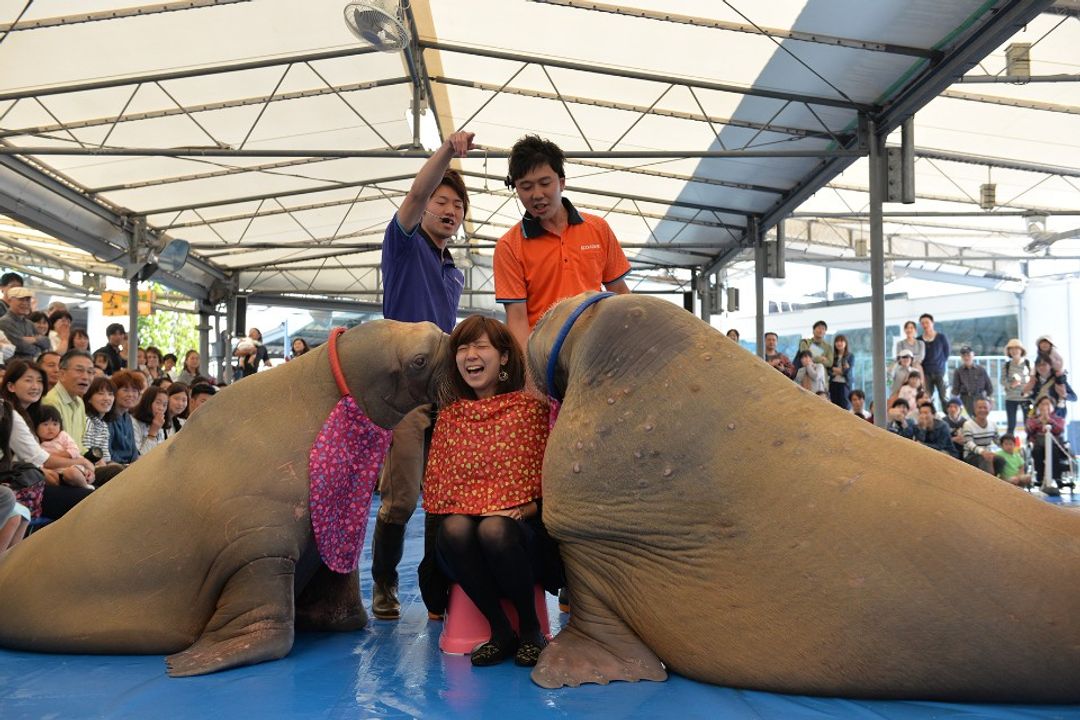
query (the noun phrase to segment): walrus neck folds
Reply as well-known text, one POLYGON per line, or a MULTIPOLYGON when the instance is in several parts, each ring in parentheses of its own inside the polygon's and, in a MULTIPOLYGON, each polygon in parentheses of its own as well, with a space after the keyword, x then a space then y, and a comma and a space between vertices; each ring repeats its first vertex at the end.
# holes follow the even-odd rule
POLYGON ((560 351, 575 322, 588 307, 616 293, 604 292, 589 297, 574 309, 564 322, 557 335, 551 350, 546 369, 546 378, 548 394, 555 403, 561 403, 563 397, 555 389, 554 379, 560 351))

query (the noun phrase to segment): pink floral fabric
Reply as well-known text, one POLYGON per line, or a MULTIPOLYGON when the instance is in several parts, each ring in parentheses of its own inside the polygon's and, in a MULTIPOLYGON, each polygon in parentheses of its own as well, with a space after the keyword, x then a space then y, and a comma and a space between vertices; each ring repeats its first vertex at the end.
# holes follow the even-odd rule
POLYGON ((561 402, 552 396, 548 395, 549 407, 549 431, 553 429, 561 408, 561 402))
POLYGON ((309 503, 312 525, 320 557, 331 570, 340 573, 349 573, 357 567, 365 536, 372 496, 381 466, 391 439, 392 432, 373 424, 350 394, 342 398, 331 412, 311 449, 309 456, 309 503))

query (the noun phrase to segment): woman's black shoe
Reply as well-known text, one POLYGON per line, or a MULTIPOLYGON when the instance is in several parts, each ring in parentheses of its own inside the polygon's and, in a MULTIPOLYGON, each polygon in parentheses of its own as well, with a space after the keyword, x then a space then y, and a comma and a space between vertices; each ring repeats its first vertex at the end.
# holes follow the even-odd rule
POLYGON ((506 645, 500 644, 493 640, 490 640, 475 649, 471 654, 470 660, 472 665, 476 667, 481 667, 495 665, 501 663, 513 655, 517 648, 516 642, 506 645))

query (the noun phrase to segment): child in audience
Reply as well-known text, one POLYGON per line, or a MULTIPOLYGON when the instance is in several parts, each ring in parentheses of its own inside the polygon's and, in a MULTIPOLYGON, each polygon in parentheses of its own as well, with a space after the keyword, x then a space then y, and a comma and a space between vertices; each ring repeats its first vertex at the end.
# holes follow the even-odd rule
POLYGON ((827 398, 828 393, 825 383, 825 372, 821 365, 814 362, 813 356, 809 350, 801 350, 796 357, 795 363, 799 368, 795 377, 795 382, 805 389, 816 394, 825 393, 827 398))
POLYGON ((893 399, 900 398, 904 399, 909 409, 909 418, 914 421, 917 417, 918 413, 917 409, 920 401, 924 394, 922 386, 922 374, 915 370, 909 370, 907 376, 905 384, 898 387, 894 394, 893 399), (915 408, 914 412, 911 412, 911 408, 915 408))
POLYGON ((1051 340, 1050 336, 1044 335, 1039 338, 1036 344, 1038 352, 1037 359, 1040 360, 1044 359, 1050 364, 1052 371, 1055 376, 1065 373, 1065 366, 1063 357, 1051 340))
POLYGON ((96 464, 103 465, 111 462, 110 445, 110 430, 106 420, 113 408, 115 400, 116 389, 111 380, 105 377, 98 377, 92 381, 83 398, 88 421, 83 441, 89 452, 96 449, 101 457, 96 464))
POLYGON ((34 416, 36 435, 42 448, 53 455, 74 459, 81 456, 78 446, 73 439, 63 428, 61 415, 54 406, 41 404, 38 408, 34 416))
POLYGON ((1031 483, 1031 475, 1024 472, 1026 458, 1018 447, 1015 436, 1005 435, 1000 438, 999 443, 1001 449, 997 451, 996 455, 1005 461, 998 476, 1001 479, 1021 487, 1028 487, 1031 483))

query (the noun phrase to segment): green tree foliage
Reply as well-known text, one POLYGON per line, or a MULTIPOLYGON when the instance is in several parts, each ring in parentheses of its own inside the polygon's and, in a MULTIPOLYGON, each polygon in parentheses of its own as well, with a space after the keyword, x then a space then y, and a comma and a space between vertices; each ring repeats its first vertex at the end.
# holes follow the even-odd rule
MULTIPOLYGON (((138 317, 138 342, 140 347, 156 346, 163 354, 174 353, 181 362, 186 351, 199 348, 197 325, 199 316, 189 313, 164 311, 157 307, 152 315, 138 317)), ((169 291, 155 283, 152 287, 157 295, 169 291)))

